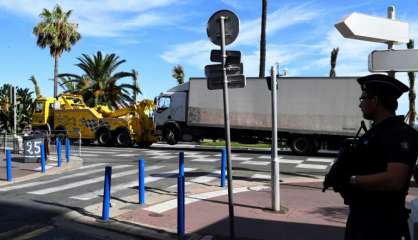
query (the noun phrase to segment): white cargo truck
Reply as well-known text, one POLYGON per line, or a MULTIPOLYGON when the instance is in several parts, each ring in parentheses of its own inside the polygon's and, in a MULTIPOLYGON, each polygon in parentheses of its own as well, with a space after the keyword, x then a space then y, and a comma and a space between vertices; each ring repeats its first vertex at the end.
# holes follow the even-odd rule
MULTIPOLYGON (((355 136, 362 120, 362 114, 358 107, 361 90, 355 77, 338 77, 334 78, 322 77, 281 77, 278 83, 278 124, 279 138, 290 146, 294 154, 309 154, 316 153, 320 148, 337 149, 344 138, 355 136)), ((196 141, 204 138, 213 139, 224 139, 224 118, 222 90, 208 90, 206 78, 191 78, 190 81, 162 93, 156 98, 157 106, 154 117, 158 134, 169 144, 175 144, 179 141, 196 141)), ((229 89, 231 135, 232 141, 247 142, 268 141, 271 137, 271 95, 265 79, 247 78, 247 84, 245 88, 229 89)))

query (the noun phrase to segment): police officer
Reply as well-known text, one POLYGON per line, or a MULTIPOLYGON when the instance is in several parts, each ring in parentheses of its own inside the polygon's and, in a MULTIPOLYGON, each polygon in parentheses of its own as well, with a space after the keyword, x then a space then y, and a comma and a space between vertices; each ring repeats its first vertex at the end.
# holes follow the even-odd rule
POLYGON ((358 82, 361 86, 362 92, 359 105, 364 118, 373 122, 370 130, 360 137, 356 155, 354 174, 347 176, 347 185, 351 192, 351 198, 349 203, 350 211, 347 221, 345 237, 346 240, 374 240, 391 240, 410 239, 407 222, 408 212, 405 206, 405 200, 408 190, 411 177, 418 155, 418 132, 404 122, 404 117, 394 115, 398 105, 397 100, 403 93, 409 90, 407 86, 396 79, 382 74, 373 74, 364 77, 358 78, 358 82))

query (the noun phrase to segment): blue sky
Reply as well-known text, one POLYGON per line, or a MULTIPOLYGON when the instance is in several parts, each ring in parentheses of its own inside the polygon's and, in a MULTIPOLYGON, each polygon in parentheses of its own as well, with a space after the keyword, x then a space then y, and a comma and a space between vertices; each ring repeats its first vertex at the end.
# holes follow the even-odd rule
MULTIPOLYGON (((33 89, 32 85, 28 80, 31 75, 35 75, 40 83, 44 95, 51 96, 53 91, 53 62, 48 49, 41 49, 36 46, 36 39, 31 30, 40 19, 38 15, 45 8, 52 9, 57 2, 66 10, 73 9, 71 20, 78 23, 82 39, 72 48, 71 52, 65 52, 59 60, 59 73, 82 73, 74 65, 81 54, 93 54, 99 50, 105 53, 115 53, 127 61, 118 71, 138 70, 140 75, 139 79, 144 98, 151 98, 177 84, 171 76, 173 65, 180 64, 184 66, 186 78, 204 76, 204 65, 209 64, 210 50, 218 47, 209 42, 206 33, 207 20, 216 10, 227 9, 235 11, 240 18, 240 33, 237 39, 228 49, 241 50, 245 76, 257 76, 258 70, 261 0, 83 0, 60 1, 42 0, 0 0, 0 19, 2 27, 0 50, 0 84, 9 83, 33 89)), ((363 1, 331 1, 269 0, 268 9, 267 38, 267 58, 266 71, 277 62, 288 71, 288 76, 327 76, 329 72, 329 56, 333 47, 340 47, 336 71, 338 76, 355 76, 367 74, 367 56, 372 50, 388 48, 385 44, 367 42, 343 38, 335 29, 334 24, 353 12, 385 17, 388 5, 396 6, 396 18, 410 23, 411 38, 418 39, 418 2, 414 0, 392 1, 381 0, 363 1)), ((403 114, 407 111, 407 93, 400 100, 400 107, 398 113, 403 114)), ((406 74, 400 73, 396 76, 406 82, 406 74)), ((403 44, 394 47, 400 49, 407 48, 403 44)))

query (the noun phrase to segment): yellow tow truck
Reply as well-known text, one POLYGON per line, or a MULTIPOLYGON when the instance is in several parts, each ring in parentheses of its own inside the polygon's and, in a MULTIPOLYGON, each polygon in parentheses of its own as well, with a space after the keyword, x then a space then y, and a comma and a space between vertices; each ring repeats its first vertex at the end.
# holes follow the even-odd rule
POLYGON ((124 147, 133 145, 135 143, 142 147, 147 147, 157 141, 152 120, 149 115, 153 107, 153 102, 150 100, 144 100, 129 107, 118 109, 113 111, 109 107, 102 105, 98 105, 92 108, 87 106, 84 102, 82 96, 73 94, 63 94, 57 98, 52 98, 40 97, 36 98, 32 120, 32 129, 67 135, 71 139, 80 139, 85 143, 89 143, 97 140, 100 145, 106 146, 110 146, 114 145, 124 147))

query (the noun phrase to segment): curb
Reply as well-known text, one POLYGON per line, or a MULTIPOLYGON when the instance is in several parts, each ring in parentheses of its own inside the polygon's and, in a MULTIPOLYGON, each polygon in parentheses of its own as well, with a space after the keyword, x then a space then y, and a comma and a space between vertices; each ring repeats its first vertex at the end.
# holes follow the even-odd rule
MULTIPOLYGON (((70 163, 66 163, 64 160, 61 168, 55 167, 52 168, 47 170, 46 173, 38 172, 30 174, 25 176, 13 178, 13 182, 4 181, 0 181, 0 186, 5 186, 24 181, 38 178, 43 176, 47 176, 51 175, 60 174, 66 171, 72 170, 80 167, 83 166, 83 162, 84 162, 82 158, 76 157, 73 156, 69 162, 70 163)), ((51 161, 53 162, 51 163, 57 163, 55 162, 51 161)))

